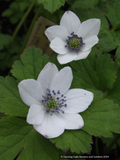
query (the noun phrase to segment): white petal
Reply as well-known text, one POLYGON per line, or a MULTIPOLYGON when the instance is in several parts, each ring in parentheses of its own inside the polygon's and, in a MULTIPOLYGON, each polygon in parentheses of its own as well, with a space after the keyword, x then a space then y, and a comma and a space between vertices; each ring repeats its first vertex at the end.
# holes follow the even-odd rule
POLYGON ((27 117, 27 123, 31 124, 35 124, 38 125, 42 123, 44 118, 45 114, 44 108, 42 104, 40 105, 36 105, 35 104, 31 105, 31 107, 29 109, 27 117))
POLYGON ((100 28, 100 20, 98 19, 91 19, 84 21, 80 26, 78 32, 77 32, 79 37, 85 37, 86 38, 93 35, 98 35, 100 28))
POLYGON ((66 100, 67 107, 63 107, 62 110, 66 113, 70 113, 72 114, 82 112, 86 110, 91 103, 93 99, 93 93, 85 90, 83 89, 72 89, 70 90, 66 93, 66 97, 67 101, 66 100))
POLYGON ((66 42, 61 39, 57 37, 58 38, 53 39, 50 44, 50 48, 56 52, 57 53, 62 54, 66 54, 68 52, 68 48, 64 47, 66 46, 66 42))
POLYGON ((51 115, 46 113, 43 121, 41 125, 33 125, 35 129, 36 130, 45 137, 48 138, 54 138, 59 136, 63 133, 65 128, 65 124, 64 121, 54 114, 53 113, 51 117, 51 115))
POLYGON ((84 51, 79 51, 77 56, 74 60, 84 59, 88 56, 91 51, 91 48, 90 50, 84 51))
POLYGON ((64 64, 68 63, 72 61, 77 57, 77 53, 73 52, 68 52, 67 54, 63 55, 58 55, 57 58, 60 64, 64 64))
POLYGON ((82 117, 78 114, 62 114, 62 113, 58 116, 62 116, 60 117, 64 120, 65 124, 65 129, 70 129, 68 130, 76 129, 80 129, 84 126, 84 122, 82 117))
POLYGON ((67 92, 71 85, 71 84, 73 77, 72 72, 70 67, 65 67, 59 71, 55 76, 51 84, 50 89, 55 91, 56 93, 59 89, 60 91, 60 93, 63 94, 67 92))
POLYGON ((76 15, 75 13, 74 15, 74 13, 70 11, 66 11, 62 17, 60 22, 60 26, 64 26, 62 27, 66 28, 66 31, 67 29, 69 33, 73 33, 72 32, 76 33, 81 23, 79 19, 76 15))
POLYGON ((46 93, 46 89, 51 87, 50 86, 50 85, 54 77, 58 72, 58 70, 55 64, 49 62, 49 64, 48 62, 40 73, 37 80, 39 82, 42 84, 42 88, 45 95, 46 93))
POLYGON ((81 50, 84 51, 90 50, 94 45, 98 43, 99 40, 97 36, 96 35, 92 35, 94 36, 91 36, 83 40, 83 42, 86 44, 82 46, 84 47, 81 47, 81 50))
POLYGON ((18 86, 21 98, 22 98, 23 102, 29 106, 31 106, 33 104, 40 104, 41 99, 42 101, 42 97, 43 93, 42 88, 40 84, 40 83, 33 79, 26 79, 28 80, 24 80, 19 83, 18 86))
POLYGON ((67 38, 68 35, 69 37, 69 33, 64 27, 57 25, 53 26, 52 26, 46 29, 45 31, 45 35, 48 37, 49 41, 51 41, 55 38, 58 37, 64 40, 64 42, 67 38))

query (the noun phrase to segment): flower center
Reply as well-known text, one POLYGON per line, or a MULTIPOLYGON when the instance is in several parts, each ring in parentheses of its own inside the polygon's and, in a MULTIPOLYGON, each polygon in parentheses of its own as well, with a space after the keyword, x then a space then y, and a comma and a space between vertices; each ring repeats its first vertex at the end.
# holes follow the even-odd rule
POLYGON ((42 98, 43 96, 42 102, 45 108, 45 110, 46 112, 51 114, 52 115, 53 113, 57 113, 61 112, 64 113, 64 111, 60 108, 64 107, 67 107, 66 100, 65 98, 67 97, 65 96, 62 94, 61 94, 59 90, 56 92, 53 90, 52 91, 49 89, 47 89, 47 92, 45 97, 43 94, 42 98))
POLYGON ((67 45, 64 46, 67 47, 70 51, 75 52, 77 53, 83 45, 85 45, 85 43, 83 43, 83 41, 82 37, 78 37, 78 36, 74 34, 74 32, 71 33, 72 36, 70 38, 69 35, 67 40, 66 38, 67 45))
POLYGON ((57 104, 57 103, 58 102, 53 99, 49 99, 46 104, 47 107, 48 105, 48 108, 53 109, 51 108, 56 108, 57 104))

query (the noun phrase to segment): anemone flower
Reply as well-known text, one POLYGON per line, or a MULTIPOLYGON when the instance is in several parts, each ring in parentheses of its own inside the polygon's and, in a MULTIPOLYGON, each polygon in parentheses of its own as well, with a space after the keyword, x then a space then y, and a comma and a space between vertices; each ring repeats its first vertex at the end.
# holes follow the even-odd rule
POLYGON ((70 130, 80 129, 84 126, 84 122, 83 119, 79 113, 85 111, 91 103, 93 99, 93 93, 90 92, 83 89, 69 89, 73 78, 71 68, 69 67, 65 67, 59 71, 58 70, 56 66, 52 63, 48 63, 43 69, 38 76, 37 80, 32 79, 28 79, 21 81, 18 85, 20 95, 23 101, 26 105, 30 106, 27 117, 26 122, 33 125, 34 129, 42 135, 47 138, 54 138, 59 136, 63 133, 65 129, 70 130))
POLYGON ((94 45, 98 43, 99 40, 97 36, 99 32, 100 28, 100 20, 95 18, 93 19, 89 19, 81 23, 81 22, 78 17, 74 13, 70 11, 66 11, 63 15, 60 21, 60 25, 58 25, 52 26, 46 29, 45 34, 46 35, 50 42, 50 48, 55 51, 58 55, 57 58, 60 64, 65 64, 74 60, 84 59, 88 56, 91 51, 91 49, 94 45))

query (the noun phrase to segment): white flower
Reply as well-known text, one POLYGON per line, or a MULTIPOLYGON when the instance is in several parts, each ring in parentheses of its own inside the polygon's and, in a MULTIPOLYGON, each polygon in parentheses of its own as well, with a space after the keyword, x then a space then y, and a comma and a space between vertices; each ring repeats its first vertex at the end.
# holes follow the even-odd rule
POLYGON ((48 63, 43 69, 40 73, 37 79, 37 81, 33 79, 29 79, 21 81, 18 85, 20 95, 23 101, 26 105, 30 106, 27 117, 27 123, 32 124, 36 131, 37 131, 45 137, 48 138, 52 138, 57 137, 63 133, 65 129, 73 130, 74 129, 80 129, 84 126, 84 122, 82 118, 78 113, 81 112, 85 111, 91 103, 93 99, 93 93, 90 92, 82 89, 71 89, 69 90, 73 78, 71 69, 70 67, 66 67, 58 71, 57 67, 53 64, 52 63, 48 63))
POLYGON ((99 40, 97 36, 99 32, 100 28, 100 20, 98 19, 90 19, 85 21, 81 23, 79 19, 74 13, 70 11, 66 11, 62 17, 60 22, 60 26, 58 25, 52 26, 46 29, 45 34, 48 38, 51 43, 50 44, 50 48, 54 50, 55 52, 59 54, 57 57, 59 63, 64 64, 72 61, 86 58, 91 51, 91 49, 94 45, 98 43, 98 39, 99 40))

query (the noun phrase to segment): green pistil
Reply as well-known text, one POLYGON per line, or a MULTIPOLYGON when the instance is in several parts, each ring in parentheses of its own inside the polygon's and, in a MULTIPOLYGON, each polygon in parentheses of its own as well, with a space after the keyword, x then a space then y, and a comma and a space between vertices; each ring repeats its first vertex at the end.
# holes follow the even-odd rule
POLYGON ((56 109, 57 105, 58 105, 57 101, 56 101, 53 99, 49 99, 47 102, 46 106, 48 107, 46 108, 55 109, 56 109))
POLYGON ((70 37, 69 35, 67 40, 66 38, 67 45, 66 43, 65 47, 67 47, 71 52, 75 52, 78 53, 78 52, 83 45, 85 45, 85 43, 83 43, 82 37, 78 37, 78 36, 74 34, 74 32, 71 33, 72 36, 70 37))
POLYGON ((74 37, 70 39, 69 43, 69 47, 73 48, 74 49, 78 48, 80 45, 80 39, 76 38, 74 38, 74 37))
POLYGON ((61 112, 64 113, 64 111, 60 108, 64 107, 67 107, 66 100, 65 98, 67 97, 60 93, 60 91, 59 89, 56 93, 54 90, 49 90, 51 89, 47 88, 47 92, 45 96, 43 94, 42 97, 43 97, 42 102, 45 108, 46 113, 50 113, 51 117, 53 113, 57 113, 61 112))

